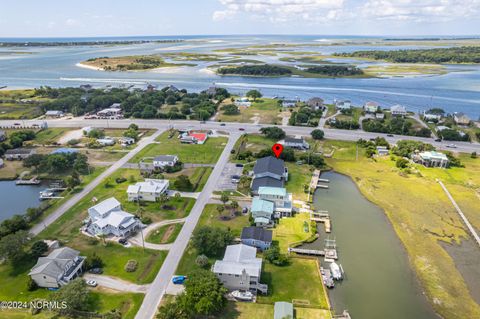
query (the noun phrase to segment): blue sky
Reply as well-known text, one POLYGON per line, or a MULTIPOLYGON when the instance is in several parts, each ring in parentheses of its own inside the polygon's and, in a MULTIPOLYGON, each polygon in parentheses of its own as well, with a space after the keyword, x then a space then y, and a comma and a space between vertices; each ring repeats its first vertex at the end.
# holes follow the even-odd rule
POLYGON ((471 35, 480 33, 480 0, 177 0, 173 1, 159 0, 81 0, 2 0, 0 11, 0 37, 56 37, 101 36, 166 35, 217 34, 265 34, 398 35, 471 35))

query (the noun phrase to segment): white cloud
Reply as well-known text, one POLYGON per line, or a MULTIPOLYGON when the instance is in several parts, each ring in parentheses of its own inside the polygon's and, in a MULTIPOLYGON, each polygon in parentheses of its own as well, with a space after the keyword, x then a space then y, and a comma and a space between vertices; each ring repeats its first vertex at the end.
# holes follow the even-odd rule
POLYGON ((255 17, 264 19, 266 18, 273 22, 286 22, 292 20, 307 20, 311 21, 315 20, 336 19, 340 16, 344 4, 344 0, 218 0, 226 9, 213 12, 213 19, 217 21, 232 17, 239 13, 245 13, 255 17))
POLYGON ((459 18, 477 16, 480 12, 480 0, 391 0, 368 0, 362 7, 361 12, 363 16, 383 20, 403 20, 421 22, 433 22, 454 20, 459 18))
POLYGON ((75 19, 69 18, 65 20, 65 25, 71 27, 75 27, 80 25, 79 21, 75 19))

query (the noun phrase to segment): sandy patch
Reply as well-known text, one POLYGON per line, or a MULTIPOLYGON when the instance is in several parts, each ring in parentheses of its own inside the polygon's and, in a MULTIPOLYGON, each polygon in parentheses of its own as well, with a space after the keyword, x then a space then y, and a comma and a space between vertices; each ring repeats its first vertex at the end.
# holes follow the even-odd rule
POLYGON ((67 132, 59 138, 58 143, 63 144, 67 144, 67 142, 73 139, 81 139, 83 136, 83 131, 82 129, 78 129, 78 130, 69 131, 67 132))
POLYGON ((77 63, 76 66, 82 68, 93 70, 100 71, 104 71, 104 69, 99 67, 91 66, 80 63, 77 63))
POLYGON ((201 73, 207 74, 211 75, 214 75, 215 73, 214 71, 208 68, 203 68, 198 71, 201 73))

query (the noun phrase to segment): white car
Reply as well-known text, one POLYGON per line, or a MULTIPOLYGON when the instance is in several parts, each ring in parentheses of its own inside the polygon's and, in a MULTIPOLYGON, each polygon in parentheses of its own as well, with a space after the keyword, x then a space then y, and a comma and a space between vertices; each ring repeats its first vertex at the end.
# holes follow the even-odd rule
POLYGON ((456 148, 458 147, 454 144, 450 144, 446 146, 449 148, 456 148))
POLYGON ((90 280, 86 281, 86 283, 88 286, 95 287, 98 285, 96 281, 94 280, 90 280))

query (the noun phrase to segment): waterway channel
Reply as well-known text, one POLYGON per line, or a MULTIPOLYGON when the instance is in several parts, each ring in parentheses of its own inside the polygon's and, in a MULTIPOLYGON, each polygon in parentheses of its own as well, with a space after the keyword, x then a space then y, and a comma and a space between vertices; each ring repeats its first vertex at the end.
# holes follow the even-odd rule
MULTIPOLYGON (((329 239, 336 239, 339 256, 337 263, 342 265, 345 272, 345 279, 341 282, 336 282, 335 288, 329 290, 329 296, 333 307, 336 313, 340 313, 347 308, 354 319, 404 319, 408 318, 423 319, 429 319, 438 318, 431 307, 423 293, 416 277, 409 264, 405 250, 384 213, 380 208, 367 200, 360 192, 354 183, 349 177, 333 172, 325 172, 321 177, 330 180, 329 189, 317 189, 314 198, 314 205, 317 210, 328 210, 332 223, 332 231, 329 235, 329 239)), ((323 249, 326 235, 322 224, 318 224, 320 238, 313 243, 302 245, 306 248, 323 249)))
POLYGON ((45 185, 27 185, 17 186, 14 181, 0 181, 0 222, 16 214, 24 214, 29 207, 37 207, 40 205, 39 192, 45 188, 45 185))

